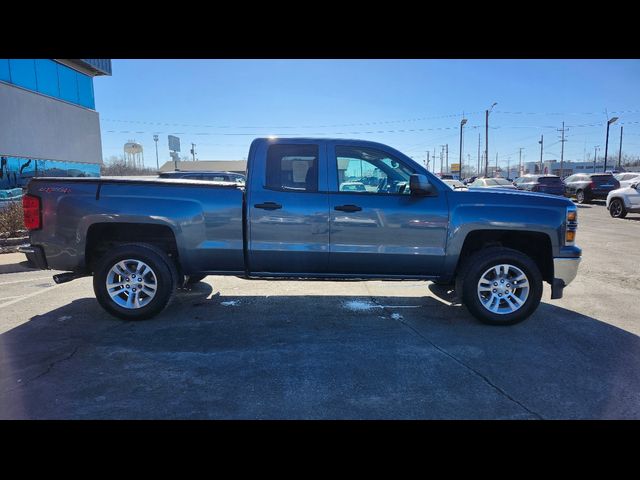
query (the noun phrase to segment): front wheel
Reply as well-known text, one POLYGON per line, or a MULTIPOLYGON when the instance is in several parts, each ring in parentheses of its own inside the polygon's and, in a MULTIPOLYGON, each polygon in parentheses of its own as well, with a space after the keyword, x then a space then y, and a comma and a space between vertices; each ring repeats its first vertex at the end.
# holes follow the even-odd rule
POLYGON ((477 252, 468 258, 461 269, 462 301, 470 312, 479 320, 484 323, 494 325, 510 325, 518 323, 529 317, 537 308, 540 302, 542 294, 542 276, 535 262, 528 256, 516 250, 499 247, 490 247, 477 252))
POLYGON ((99 260, 94 273, 93 284, 95 294, 98 301, 105 310, 115 316, 127 320, 140 320, 150 318, 158 314, 167 306, 175 291, 177 283, 177 274, 170 259, 165 253, 151 245, 141 244, 127 244, 116 248, 106 254, 99 260))
POLYGON ((610 204, 609 209, 610 215, 614 218, 622 218, 626 217, 627 213, 625 206, 621 199, 613 199, 610 204))

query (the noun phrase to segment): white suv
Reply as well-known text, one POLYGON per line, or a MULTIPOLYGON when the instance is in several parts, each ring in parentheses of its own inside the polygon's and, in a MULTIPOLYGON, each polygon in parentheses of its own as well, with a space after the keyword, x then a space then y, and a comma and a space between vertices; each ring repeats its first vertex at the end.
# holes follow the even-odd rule
POLYGON ((624 218, 629 213, 640 213, 640 178, 638 181, 630 186, 613 190, 608 195, 606 201, 606 206, 609 211, 611 216, 615 218, 624 218))
POLYGON ((636 172, 630 172, 626 173, 620 173, 613 176, 620 182, 620 187, 628 187, 635 183, 640 182, 640 173, 636 172))

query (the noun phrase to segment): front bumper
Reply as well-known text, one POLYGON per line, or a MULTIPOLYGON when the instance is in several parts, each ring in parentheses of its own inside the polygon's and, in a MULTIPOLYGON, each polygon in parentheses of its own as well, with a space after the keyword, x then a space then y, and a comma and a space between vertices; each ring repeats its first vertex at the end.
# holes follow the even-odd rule
POLYGON ((569 258, 553 258, 554 268, 554 277, 552 285, 552 290, 551 299, 557 299, 562 298, 563 288, 573 281, 576 276, 581 259, 581 257, 573 257, 569 258))
POLYGON ((44 270, 48 269, 47 263, 43 248, 35 245, 26 244, 18 247, 18 251, 25 254, 29 262, 36 268, 42 269, 44 270))

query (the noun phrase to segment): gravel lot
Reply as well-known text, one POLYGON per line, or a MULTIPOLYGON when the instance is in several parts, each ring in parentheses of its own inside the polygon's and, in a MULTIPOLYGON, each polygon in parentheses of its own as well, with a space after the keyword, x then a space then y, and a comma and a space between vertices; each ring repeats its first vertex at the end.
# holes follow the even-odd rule
POLYGON ((169 308, 155 319, 130 324, 108 316, 95 302, 89 277, 58 286, 51 281, 52 272, 32 271, 0 274, 0 419, 32 418, 73 419, 145 418, 154 419, 344 419, 599 419, 640 418, 640 317, 639 312, 640 214, 613 220, 601 203, 579 207, 578 243, 584 254, 579 273, 561 300, 551 301, 547 284, 540 309, 524 323, 510 327, 490 327, 476 322, 463 307, 450 304, 451 296, 429 282, 267 281, 210 276, 188 293, 180 294, 169 308))

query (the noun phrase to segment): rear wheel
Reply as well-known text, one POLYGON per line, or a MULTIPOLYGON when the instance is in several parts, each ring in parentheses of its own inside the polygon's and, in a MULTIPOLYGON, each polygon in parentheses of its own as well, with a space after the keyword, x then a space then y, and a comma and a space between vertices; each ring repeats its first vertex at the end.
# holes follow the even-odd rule
POLYGON ((627 216, 627 211, 622 200, 617 198, 611 201, 609 208, 610 215, 615 218, 623 218, 627 216))
POLYGON ((169 257, 165 253, 151 245, 141 244, 127 244, 116 248, 104 255, 98 262, 94 273, 93 284, 95 294, 98 301, 105 310, 115 316, 127 320, 140 320, 150 318, 158 314, 168 305, 175 291, 177 275, 174 267, 169 257))
POLYGON ((466 260, 460 272, 461 277, 458 284, 462 289, 462 301, 471 313, 483 323, 494 325, 510 325, 518 323, 529 317, 539 305, 542 294, 542 276, 536 264, 530 257, 516 250, 500 247, 492 247, 478 251, 466 260))
POLYGON ((578 190, 576 193, 576 197, 577 203, 582 204, 590 203, 590 201, 587 195, 584 191, 585 190, 578 190))

